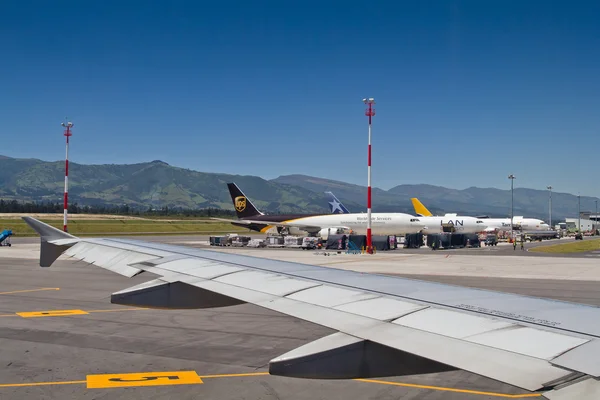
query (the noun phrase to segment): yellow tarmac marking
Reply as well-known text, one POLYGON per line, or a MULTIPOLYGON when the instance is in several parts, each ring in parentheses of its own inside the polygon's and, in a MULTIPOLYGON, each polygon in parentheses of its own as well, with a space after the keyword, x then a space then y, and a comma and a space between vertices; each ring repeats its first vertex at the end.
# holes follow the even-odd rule
POLYGON ((4 292, 0 292, 0 295, 4 295, 22 293, 32 292, 43 291, 47 291, 51 290, 56 291, 60 290, 60 288, 40 288, 38 289, 33 289, 14 291, 4 292))
POLYGON ((120 309, 92 310, 50 310, 46 311, 24 312, 19 312, 12 314, 0 314, 0 317, 12 317, 19 316, 24 318, 41 317, 51 317, 79 315, 86 315, 90 313, 103 312, 114 312, 129 311, 142 310, 147 308, 122 308, 120 309))
POLYGON ((444 391, 477 395, 483 395, 496 397, 511 398, 525 398, 540 397, 543 395, 539 393, 523 394, 514 394, 516 395, 492 392, 488 392, 453 388, 432 386, 413 384, 386 381, 366 379, 355 379, 356 381, 381 384, 388 385, 405 387, 423 389, 427 389, 439 391, 444 391))
MULTIPOLYGON (((268 376, 269 372, 226 374, 204 375, 199 375, 194 371, 176 371, 174 372, 155 372, 87 375, 86 380, 73 381, 41 382, 6 384, 0 384, 0 388, 7 387, 21 387, 55 385, 80 384, 87 384, 88 389, 143 386, 155 386, 189 384, 203 384, 203 379, 218 378, 249 377, 260 376, 268 376)), ((462 389, 395 382, 379 380, 365 379, 354 379, 355 381, 362 382, 396 386, 419 389, 424 389, 478 395, 516 399, 525 398, 541 397, 543 393, 519 394, 509 394, 462 389)))
POLYGON ((92 389, 139 386, 155 386, 170 385, 193 384, 202 384, 202 381, 195 371, 177 371, 173 372, 153 372, 137 373, 115 374, 87 375, 87 388, 92 389))
POLYGON ((115 312, 128 311, 132 311, 145 309, 147 308, 123 308, 119 309, 115 309, 97 310, 90 310, 86 311, 89 313, 102 312, 115 312))
POLYGON ((24 318, 43 317, 68 316, 71 315, 81 315, 88 314, 88 312, 81 310, 51 310, 47 311, 25 312, 17 312, 16 314, 24 318))
POLYGON ((86 383, 85 379, 80 381, 68 381, 46 382, 37 382, 31 383, 9 384, 0 384, 0 388, 5 387, 27 387, 36 386, 57 385, 78 384, 82 384, 86 383))
POLYGON ((238 377, 242 377, 261 376, 265 376, 270 374, 267 372, 259 372, 257 373, 248 373, 228 374, 208 375, 201 376, 199 377, 205 379, 212 378, 219 378, 238 377))

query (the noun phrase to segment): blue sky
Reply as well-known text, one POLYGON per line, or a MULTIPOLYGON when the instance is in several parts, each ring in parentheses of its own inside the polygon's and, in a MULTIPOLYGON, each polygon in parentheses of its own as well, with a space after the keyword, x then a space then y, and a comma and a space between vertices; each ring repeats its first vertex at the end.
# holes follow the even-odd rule
POLYGON ((0 5, 0 117, 0 155, 58 160, 65 156, 60 122, 68 115, 75 124, 70 160, 83 163, 131 163, 160 159, 174 165, 202 171, 250 174, 270 178, 297 172, 366 185, 367 120, 361 98, 375 96, 377 113, 373 122, 373 185, 386 189, 402 183, 425 183, 457 188, 472 186, 510 188, 508 173, 516 174, 515 187, 544 188, 551 183, 555 191, 600 196, 594 150, 600 151, 600 23, 600 3, 531 1, 340 1, 118 2, 6 1, 0 5))

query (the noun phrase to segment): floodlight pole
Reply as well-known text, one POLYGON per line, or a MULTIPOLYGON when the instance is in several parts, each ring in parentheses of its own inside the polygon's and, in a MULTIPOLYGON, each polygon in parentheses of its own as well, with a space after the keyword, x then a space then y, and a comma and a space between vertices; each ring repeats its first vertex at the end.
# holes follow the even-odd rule
POLYGON ((580 195, 578 195, 578 232, 581 232, 581 214, 580 195))
POLYGON ((372 118, 375 114, 375 109, 373 109, 373 104, 375 104, 374 98, 366 98, 362 100, 368 107, 365 112, 365 115, 368 116, 368 174, 367 197, 367 254, 373 254, 372 237, 372 225, 371 212, 372 204, 371 173, 371 163, 372 157, 371 146, 372 124, 372 118))
POLYGON ((69 166, 68 162, 69 146, 69 139, 71 135, 71 129, 73 126, 72 122, 62 122, 61 126, 65 127, 64 135, 66 138, 66 147, 65 170, 65 176, 64 199, 64 208, 63 213, 64 211, 63 222, 63 231, 68 232, 67 226, 68 212, 68 176, 69 166))
POLYGON ((552 220, 552 186, 547 186, 547 188, 549 191, 549 223, 550 229, 553 229, 552 220))
POLYGON ((515 240, 514 239, 514 229, 513 225, 514 213, 514 187, 513 183, 516 178, 513 174, 510 174, 507 178, 511 180, 511 239, 515 240))

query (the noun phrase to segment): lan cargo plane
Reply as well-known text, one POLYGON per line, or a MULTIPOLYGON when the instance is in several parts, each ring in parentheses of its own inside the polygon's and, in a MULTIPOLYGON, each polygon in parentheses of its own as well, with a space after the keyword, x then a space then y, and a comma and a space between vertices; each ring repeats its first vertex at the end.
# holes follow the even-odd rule
MULTIPOLYGON (((314 235, 327 236, 332 229, 351 232, 357 234, 366 234, 367 224, 367 214, 361 214, 303 215, 266 215, 258 210, 239 188, 235 183, 228 183, 230 194, 238 217, 237 221, 226 220, 237 226, 247 227, 252 230, 263 232, 274 228, 287 230, 289 234, 300 234, 304 231, 314 235)), ((425 225, 416 217, 408 214, 398 213, 372 213, 372 232, 376 235, 401 235, 420 232, 425 225)))
MULTIPOLYGON (((550 229, 549 225, 540 219, 529 218, 525 218, 522 216, 515 216, 513 219, 513 228, 524 231, 545 231, 550 229)), ((485 225, 485 229, 480 230, 489 232, 499 230, 510 230, 511 224, 511 218, 498 218, 478 217, 477 220, 482 221, 482 225, 485 225)), ((415 212, 419 215, 425 217, 432 216, 431 212, 416 198, 411 198, 415 212)), ((456 214, 445 214, 450 215, 456 216, 456 214)), ((468 217, 459 217, 463 219, 468 217)))
MULTIPOLYGON (((485 221, 474 217, 457 216, 456 214, 447 214, 442 217, 431 216, 431 212, 428 216, 420 216, 419 220, 425 225, 422 232, 426 234, 431 234, 443 232, 445 227, 453 227, 455 232, 462 233, 478 233, 484 231, 487 227, 485 221)), ((332 214, 349 214, 348 210, 335 196, 332 192, 325 192, 330 198, 330 209, 332 214)), ((413 205, 415 199, 413 199, 413 205)))

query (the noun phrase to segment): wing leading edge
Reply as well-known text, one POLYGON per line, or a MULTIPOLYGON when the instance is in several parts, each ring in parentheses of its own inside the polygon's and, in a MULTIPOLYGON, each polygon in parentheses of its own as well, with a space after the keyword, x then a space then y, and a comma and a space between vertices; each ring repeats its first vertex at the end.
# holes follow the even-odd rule
POLYGON ((600 398, 600 367, 597 362, 600 355, 600 309, 593 307, 385 276, 380 276, 183 247, 119 239, 84 239, 69 235, 32 218, 24 217, 25 221, 40 234, 42 243, 40 265, 49 266, 61 253, 129 277, 148 271, 161 277, 112 294, 110 302, 127 305, 167 308, 208 308, 250 303, 334 329, 337 333, 307 344, 272 360, 270 366, 270 374, 303 378, 342 379, 414 374, 462 369, 532 391, 541 391, 551 400, 600 398))

